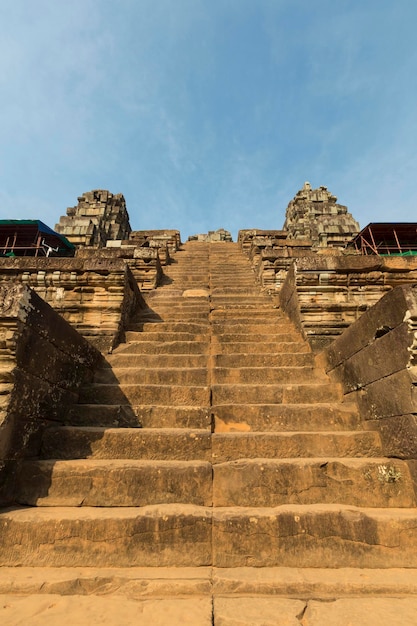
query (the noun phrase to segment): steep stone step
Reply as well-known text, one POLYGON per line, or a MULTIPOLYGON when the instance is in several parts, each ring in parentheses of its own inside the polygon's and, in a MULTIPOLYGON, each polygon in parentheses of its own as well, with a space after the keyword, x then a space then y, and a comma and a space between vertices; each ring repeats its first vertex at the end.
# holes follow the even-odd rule
POLYGON ((180 429, 184 428, 201 429, 211 429, 212 422, 211 411, 207 405, 199 406, 177 406, 158 404, 143 405, 139 403, 134 406, 119 404, 101 404, 78 404, 74 409, 68 421, 72 426, 88 426, 108 428, 116 427, 123 428, 129 427, 138 428, 148 428, 152 429, 167 428, 180 429))
POLYGON ((278 309, 269 307, 261 310, 254 309, 249 311, 238 309, 229 309, 213 308, 210 313, 210 319, 214 322, 222 322, 255 323, 269 323, 272 321, 281 320, 283 319, 280 314, 278 309))
POLYGON ((177 406, 209 406, 210 400, 210 390, 208 386, 195 385, 161 384, 126 384, 122 385, 104 384, 91 384, 83 387, 80 392, 79 402, 86 404, 131 404, 136 405, 145 404, 149 404, 153 405, 157 404, 177 406))
POLYGON ((150 323, 154 324, 160 322, 180 322, 189 321, 192 323, 196 322, 201 324, 209 320, 209 309, 203 311, 191 309, 177 309, 172 306, 170 310, 163 310, 159 309, 154 312, 153 316, 138 316, 130 322, 133 324, 150 323))
POLYGON ((231 286, 238 287, 250 284, 252 287, 256 287, 256 276, 247 266, 243 266, 235 261, 233 261, 234 272, 222 275, 219 271, 211 269, 210 274, 210 279, 211 283, 214 287, 231 286))
POLYGON ((155 323, 138 323, 129 325, 129 330, 131 331, 151 333, 171 333, 176 332, 185 333, 195 333, 197 334, 204 333, 208 334, 209 330, 208 326, 209 322, 207 315, 206 320, 198 322, 192 321, 194 322, 172 321, 166 322, 161 320, 155 323))
POLYGON ((293 367, 288 366, 274 367, 250 367, 243 366, 230 368, 222 367, 217 367, 213 369, 211 379, 213 384, 225 384, 229 385, 247 383, 251 384, 258 383, 263 383, 263 385, 285 383, 300 383, 325 381, 329 381, 323 371, 315 369, 313 366, 293 367))
POLYGON ((263 307, 266 308, 270 308, 272 303, 270 298, 259 294, 256 296, 242 292, 241 294, 215 294, 211 296, 211 302, 217 307, 221 306, 232 305, 238 309, 244 307, 249 307, 259 309, 263 307))
POLYGON ((196 342, 208 340, 207 333, 203 332, 162 332, 155 329, 155 332, 150 333, 146 333, 134 331, 127 331, 125 334, 126 338, 126 342, 155 341, 155 342, 186 341, 196 341, 196 342))
MULTIPOLYGON (((254 568, 250 567, 240 568, 213 568, 213 591, 215 595, 231 596, 235 595, 239 600, 242 595, 251 596, 265 596, 267 601, 272 596, 299 598, 316 598, 327 601, 324 605, 333 604, 334 598, 349 597, 354 605, 359 602, 359 598, 368 596, 371 601, 375 601, 375 596, 386 596, 391 603, 394 597, 417 596, 417 569, 393 568, 378 569, 364 568, 359 569, 343 567, 337 568, 307 568, 270 567, 254 568)), ((324 620, 310 626, 333 625, 337 623, 324 620)), ((369 615, 365 610, 361 616, 366 618, 361 624, 369 624, 369 615)), ((351 614, 348 610, 345 614, 348 621, 351 614)), ((385 618, 377 622, 383 626, 385 618)), ((356 621, 354 626, 359 626, 360 621, 356 621)), ((392 624, 391 620, 385 623, 392 624)))
MULTIPOLYGON (((111 626, 123 624, 130 624, 160 626, 181 626, 187 623, 197 626, 211 626, 213 622, 213 602, 210 593, 190 596, 185 593, 188 588, 181 579, 177 585, 174 579, 172 593, 165 593, 164 597, 137 597, 133 592, 126 597, 117 592, 103 596, 96 593, 82 595, 82 590, 75 591, 75 587, 69 592, 62 591, 55 595, 42 592, 28 596, 15 594, 1 594, 0 599, 1 604, 0 616, 4 625, 30 624, 34 626, 44 626, 48 624, 67 626, 84 623, 88 618, 88 623, 103 626, 111 626), (13 622, 7 620, 11 615, 13 622)), ((147 581, 146 580, 132 580, 132 586, 146 585, 147 581)), ((99 577, 104 587, 111 588, 109 582, 112 578, 111 574, 108 582, 104 582, 103 576, 99 577)), ((113 574, 113 588, 117 587, 116 574, 113 574)), ((219 615, 219 619, 226 617, 224 610, 219 615)), ((88 577, 84 584, 91 584, 88 577)), ((121 580, 127 580, 122 574, 121 580)), ((98 587, 93 584, 93 589, 98 587)))
POLYGON ((359 508, 351 505, 333 504, 288 505, 268 508, 244 507, 214 508, 213 513, 213 564, 218 567, 269 567, 273 566, 294 567, 371 567, 379 568, 402 567, 417 567, 417 544, 415 540, 415 530, 417 523, 417 509, 397 508, 393 509, 369 508, 359 508))
POLYGON ((177 340, 162 342, 146 340, 142 341, 132 341, 128 343, 120 345, 113 353, 113 355, 139 354, 150 355, 156 354, 160 355, 167 354, 191 354, 196 355, 207 354, 209 350, 209 343, 206 341, 191 341, 177 340))
POLYGON ((242 432, 212 433, 212 458, 214 463, 219 463, 241 459, 274 459, 308 457, 374 457, 382 455, 381 446, 379 436, 376 432, 368 431, 348 431, 342 432, 323 431, 319 432, 242 432))
POLYGON ((248 276, 247 269, 241 271, 237 270, 235 274, 230 274, 222 280, 218 277, 211 275, 210 282, 214 290, 214 293, 217 293, 217 290, 230 289, 240 292, 241 290, 254 289, 253 293, 257 294, 260 293, 260 288, 255 282, 254 276, 248 276))
POLYGON ((127 368, 104 368, 97 371, 94 377, 94 382, 98 384, 111 384, 116 382, 122 384, 143 384, 148 383, 154 385, 166 385, 170 384, 177 385, 183 385, 187 384, 194 385, 203 385, 208 384, 208 373, 207 368, 187 368, 175 367, 169 368, 165 367, 153 368, 144 368, 129 367, 127 368))
MULTIPOLYGON (((235 296, 240 299, 244 297, 253 296, 259 297, 260 293, 259 287, 253 285, 253 283, 249 286, 242 285, 239 280, 239 286, 233 286, 233 283, 229 286, 225 285, 216 287, 214 286, 211 290, 211 297, 214 301, 217 298, 226 296, 227 297, 231 296, 233 297, 235 296)), ((237 285, 235 280, 234 285, 237 285)))
POLYGON ((190 283, 204 286, 208 287, 209 281, 209 276, 207 271, 195 272, 191 274, 185 275, 182 269, 178 268, 169 268, 169 270, 164 272, 165 278, 171 279, 175 282, 180 282, 185 285, 189 286, 190 283))
POLYGON ((326 383, 318 384, 266 384, 262 385, 258 384, 216 384, 212 385, 212 401, 213 405, 235 402, 251 404, 273 404, 277 403, 288 404, 322 403, 337 402, 343 398, 340 385, 326 383))
MULTIPOLYGON (((116 596, 123 601, 128 597, 157 598, 174 596, 178 597, 207 595, 211 605, 212 568, 203 566, 198 568, 160 567, 155 568, 137 567, 118 568, 50 567, 23 567, 15 568, 5 567, 0 569, 0 594, 28 594, 33 597, 36 593, 43 597, 47 594, 59 594, 66 597, 76 594, 74 599, 79 600, 81 596, 95 596, 98 602, 103 602, 106 597, 110 602, 114 602, 116 596)), ((184 613, 183 621, 179 623, 199 624, 198 615, 192 616, 188 613, 184 613)), ((110 625, 120 623, 120 615, 109 621, 110 625)), ((155 614, 149 613, 148 624, 154 624, 155 614)), ((226 588, 227 573, 221 579, 221 583, 226 588)), ((413 572, 411 572, 408 588, 413 586, 413 572)), ((132 622, 138 624, 138 612, 133 616, 132 622)), ((202 622, 207 626, 211 625, 211 609, 209 622, 202 622)), ((231 579, 229 584, 231 589, 236 579, 231 579)), ((398 581, 398 577, 393 576, 393 581, 398 581)), ((168 625, 177 623, 169 620, 168 625)), ((122 619, 123 624, 131 624, 122 619)), ((171 617, 173 613, 169 612, 167 616, 171 617)), ((79 624, 85 618, 83 614, 79 624)), ((99 624, 93 620, 92 624, 99 624)), ((60 623, 58 619, 55 623, 60 623)))
MULTIPOLYGON (((199 368, 207 366, 208 356, 205 354, 165 354, 162 356, 159 354, 131 354, 127 353, 119 354, 115 353, 107 357, 108 364, 115 368, 155 368, 161 366, 169 368, 175 367, 182 368, 199 368)), ((295 364, 305 364, 296 362, 295 364)))
POLYGON ((0 517, 0 565, 4 566, 93 567, 164 567, 168 566, 183 567, 194 567, 210 565, 212 560, 212 540, 211 508, 176 503, 138 507, 28 507, 5 509, 0 517))
POLYGON ((178 313, 174 307, 169 311, 161 311, 151 316, 140 316, 130 322, 128 328, 131 330, 139 330, 134 326, 137 324, 154 324, 167 321, 168 319, 171 323, 178 322, 182 323, 187 322, 195 323, 195 322, 203 324, 209 320, 209 312, 207 311, 202 313, 198 312, 180 310, 178 313))
POLYGON ((189 311, 204 312, 210 309, 210 303, 207 297, 191 298, 182 297, 182 294, 175 296, 163 296, 159 293, 159 297, 149 298, 147 299, 149 311, 164 310, 167 312, 176 311, 189 311))
POLYGON ((88 427, 59 427, 46 429, 42 440, 41 459, 77 459, 84 458, 107 459, 168 460, 192 460, 211 461, 212 454, 211 447, 211 434, 208 430, 196 429, 171 429, 167 428, 153 429, 131 429, 88 427))
POLYGON ((216 464, 214 468, 213 489, 213 505, 218 507, 237 506, 252 506, 271 507, 287 504, 339 503, 357 506, 378 507, 414 507, 416 503, 413 484, 407 464, 397 460, 393 463, 388 459, 340 458, 336 459, 326 458, 273 459, 245 459, 216 464))
POLYGON ((212 470, 210 462, 199 461, 127 460, 115 459, 109 460, 83 459, 81 460, 53 460, 27 461, 23 463, 16 489, 16 501, 20 504, 35 506, 45 506, 138 507, 157 504, 182 503, 203 506, 212 506, 212 470))
POLYGON ((292 341, 286 339, 282 341, 275 341, 267 343, 262 342, 242 341, 230 341, 226 343, 213 341, 212 348, 213 354, 237 354, 241 353, 246 354, 274 354, 290 352, 291 353, 304 353, 311 354, 311 350, 307 344, 299 339, 292 341))
POLYGON ((255 295, 246 294, 243 289, 242 293, 228 294, 223 294, 211 295, 210 300, 214 305, 218 306, 233 305, 238 309, 244 306, 246 306, 260 310, 261 308, 270 309, 272 304, 272 298, 259 293, 255 295))
POLYGON ((194 309, 192 308, 203 310, 209 306, 208 292, 203 296, 195 297, 188 295, 188 297, 184 296, 184 290, 179 290, 173 293, 168 289, 161 288, 160 292, 150 293, 146 294, 146 301, 149 309, 153 310, 156 305, 174 308, 187 308, 194 309))
MULTIPOLYGON (((379 597, 384 606, 394 607, 400 618, 407 618, 402 610, 403 600, 417 595, 417 570, 412 568, 361 569, 349 568, 288 568, 284 567, 246 568, 213 568, 209 567, 189 568, 156 568, 134 567, 123 568, 43 567, 21 567, 17 568, 3 567, 0 571, 0 593, 43 597, 54 594, 54 598, 59 594, 69 599, 75 592, 74 602, 80 601, 81 597, 95 596, 98 601, 104 602, 106 598, 113 604, 116 596, 124 602, 128 598, 190 597, 203 595, 231 599, 241 603, 242 597, 249 597, 253 607, 260 608, 256 604, 256 599, 269 602, 274 598, 281 601, 286 597, 303 599, 312 597, 328 602, 322 602, 322 606, 333 606, 336 598, 345 598, 351 602, 350 610, 364 599, 370 602, 370 607, 362 612, 362 616, 373 613, 379 597)), ((190 622, 194 626, 198 624, 199 612, 195 616, 185 611, 182 623, 190 622)), ((384 624, 386 609, 384 613, 375 624, 384 624)), ((312 625, 319 626, 332 623, 326 620, 312 625)), ((272 619, 281 614, 273 604, 275 612, 272 619)), ((253 626, 256 622, 256 613, 249 624, 253 626)), ((150 613, 149 624, 156 614, 150 613)), ((398 622, 413 625, 414 621, 398 622)), ((410 614, 414 620, 415 606, 410 614)), ((395 623, 391 614, 389 624, 395 623)), ((353 617, 349 610, 344 614, 353 617)))
POLYGON ((185 298, 181 299, 179 297, 172 299, 154 299, 149 302, 149 308, 138 310, 134 317, 138 319, 151 315, 157 315, 162 312, 170 317, 171 313, 181 313, 194 312, 197 314, 203 314, 209 312, 210 308, 210 302, 206 299, 199 299, 199 302, 190 302, 185 298))
POLYGON ((164 272, 165 276, 174 277, 178 277, 185 282, 190 281, 203 281, 209 279, 209 274, 206 260, 194 265, 191 263, 181 265, 181 267, 177 265, 171 265, 165 267, 164 272))
POLYGON ((278 318, 274 323, 266 323, 263 321, 255 323, 251 322, 221 321, 212 320, 211 327, 211 331, 215 336, 219 335, 221 336, 231 334, 243 334, 259 336, 260 335, 266 335, 265 341, 268 337, 283 333, 292 335, 297 334, 297 338, 299 339, 299 334, 295 331, 294 326, 287 321, 278 318))
POLYGON ((261 354, 263 353, 253 354, 238 353, 230 354, 217 354, 212 357, 214 366, 220 368, 235 368, 251 366, 252 367, 291 367, 314 366, 314 358, 312 354, 307 352, 303 353, 289 353, 269 354, 261 354))
POLYGON ((216 432, 244 432, 255 431, 276 432, 309 431, 314 430, 319 432, 333 430, 337 431, 344 430, 352 430, 360 427, 359 417, 356 405, 352 404, 321 403, 313 404, 308 403, 291 405, 285 404, 244 404, 236 402, 229 404, 216 405, 212 406, 216 432))
MULTIPOLYGON (((201 293, 198 295, 202 296, 208 296, 209 287, 209 283, 208 279, 201 281, 184 281, 180 279, 169 278, 169 284, 162 288, 166 294, 171 290, 179 290, 182 292, 186 292, 192 290, 198 290, 203 291, 208 293, 201 293)), ((179 294, 183 296, 183 293, 179 294)))

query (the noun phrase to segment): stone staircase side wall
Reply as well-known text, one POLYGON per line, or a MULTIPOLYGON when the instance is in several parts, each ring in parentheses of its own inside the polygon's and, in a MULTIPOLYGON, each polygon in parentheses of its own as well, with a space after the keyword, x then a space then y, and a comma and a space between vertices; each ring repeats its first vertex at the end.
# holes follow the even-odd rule
POLYGON ((21 283, 30 287, 94 345, 104 352, 111 349, 123 339, 123 332, 133 310, 146 306, 131 272, 123 259, 113 258, 49 258, 18 257, 0 260, 0 286, 9 280, 21 283))
POLYGON ((398 287, 387 294, 328 347, 318 358, 325 360, 327 372, 336 380, 342 383, 346 399, 357 401, 361 416, 368 428, 377 429, 381 433, 385 455, 403 458, 417 459, 417 284, 402 287, 398 287))
POLYGON ((323 349, 360 318, 363 313, 381 299, 384 294, 399 286, 417 282, 417 259, 413 257, 349 256, 309 257, 299 257, 293 263, 293 270, 288 273, 280 291, 280 302, 284 310, 298 326, 311 345, 313 350, 317 352, 323 349))
MULTIPOLYGON (((121 259, 127 264, 136 282, 137 286, 140 291, 149 291, 154 289, 160 284, 163 275, 162 266, 160 255, 164 258, 164 264, 166 264, 167 256, 161 248, 149 247, 138 247, 126 245, 122 245, 119 247, 110 247, 98 249, 87 248, 80 248, 77 252, 77 259, 101 260, 101 261, 121 259)), ((125 242, 116 242, 122 244, 125 242)))
POLYGON ((31 289, 19 283, 5 282, 0 285, 0 390, 1 394, 0 417, 0 502, 6 502, 12 490, 13 477, 22 458, 37 455, 43 429, 48 422, 64 422, 69 409, 78 399, 78 391, 82 382, 91 380, 95 369, 104 360, 101 354, 31 289))
POLYGON ((286 278, 279 294, 279 302, 282 310, 291 320, 302 335, 304 339, 306 339, 306 335, 304 331, 300 301, 297 290, 297 268, 295 263, 292 263, 287 273, 286 278))

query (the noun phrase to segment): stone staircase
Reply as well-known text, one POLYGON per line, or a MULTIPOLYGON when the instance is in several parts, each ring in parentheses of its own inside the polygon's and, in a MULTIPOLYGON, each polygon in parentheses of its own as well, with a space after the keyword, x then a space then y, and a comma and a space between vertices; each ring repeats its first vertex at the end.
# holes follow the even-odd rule
POLYGON ((92 384, 85 386, 69 426, 48 429, 44 436, 41 459, 26 460, 17 490, 17 505, 0 515, 0 593, 10 594, 8 602, 18 611, 16 598, 30 595, 41 607, 36 614, 45 619, 45 598, 53 597, 60 617, 88 609, 84 603, 99 597, 104 623, 249 625, 266 624, 415 624, 417 582, 416 497, 408 463, 383 457, 378 434, 362 429, 356 407, 342 401, 341 389, 317 369, 309 347, 269 297, 259 291, 248 263, 236 244, 189 242, 176 254, 176 262, 166 268, 165 285, 146 296, 148 308, 133 322, 124 343, 116 349, 92 384), (63 595, 77 599, 68 613, 68 604, 59 612, 63 595), (137 621, 138 605, 143 621, 137 621), (130 607, 136 618, 130 623, 130 607))

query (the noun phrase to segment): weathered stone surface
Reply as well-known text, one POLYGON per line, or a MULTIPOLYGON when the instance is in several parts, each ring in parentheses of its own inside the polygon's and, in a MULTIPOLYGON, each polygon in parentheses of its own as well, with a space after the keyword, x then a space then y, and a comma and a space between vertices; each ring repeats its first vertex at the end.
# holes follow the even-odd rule
POLYGON ((284 504, 340 503, 358 506, 379 507, 413 507, 416 503, 413 483, 406 463, 397 460, 392 464, 387 458, 371 459, 334 459, 326 457, 325 459, 243 459, 214 465, 213 492, 213 502, 215 506, 223 507, 232 506, 255 506, 272 507, 284 504), (389 468, 393 468, 391 474, 386 474, 389 468))
POLYGON ((417 412, 417 372, 415 363, 416 343, 417 295, 415 286, 410 285, 406 287, 398 287, 384 297, 366 313, 325 351, 321 359, 334 378, 342 383, 346 395, 357 400, 362 419, 370 421, 369 427, 376 428, 381 434, 385 453, 402 458, 417 458, 417 432, 414 416, 417 412))
POLYGON ((159 285, 163 278, 163 274, 159 250, 155 248, 145 247, 136 247, 134 244, 130 245, 120 241, 118 242, 108 241, 106 248, 87 247, 81 248, 77 251, 77 259, 89 260, 95 260, 99 259, 103 261, 107 259, 123 261, 129 268, 134 280, 141 292, 155 289, 159 285), (122 244, 117 247, 108 245, 116 243, 122 244))
POLYGON ((354 403, 338 404, 323 403, 311 404, 298 404, 294 405, 274 404, 242 404, 238 403, 226 404, 220 405, 213 405, 213 412, 216 425, 216 432, 245 431, 293 431, 314 429, 315 431, 346 430, 358 427, 359 421, 357 407, 354 403))
POLYGON ((415 540, 415 529, 417 518, 416 509, 385 509, 357 508, 352 506, 315 504, 311 505, 285 505, 273 508, 245 508, 241 507, 217 509, 213 513, 213 564, 218 567, 262 567, 276 566, 299 567, 302 562, 303 567, 369 567, 370 562, 375 567, 417 567, 417 554, 415 540))
POLYGON ((375 381, 365 386, 359 390, 347 395, 348 398, 352 396, 357 403, 363 420, 374 419, 381 419, 386 417, 397 416, 413 413, 417 413, 417 388, 415 375, 407 369, 403 370, 375 381))
POLYGON ((143 404, 171 406, 208 406, 210 401, 210 390, 208 386, 198 385, 142 384, 128 384, 122 385, 110 384, 96 384, 83 387, 80 392, 80 402, 84 403, 123 404, 139 405, 143 404))
POLYGON ((403 415, 397 415, 378 419, 368 424, 370 428, 375 428, 380 435, 384 452, 387 456, 409 459, 415 459, 417 447, 417 414, 405 414, 403 415))
POLYGON ((299 618, 303 613, 306 605, 304 601, 279 598, 255 598, 251 597, 247 598, 215 598, 213 610, 214 622, 215 626, 300 626, 300 622, 299 618))
POLYGON ((213 590, 215 595, 234 596, 240 597, 275 596, 299 598, 311 598, 327 600, 333 600, 338 597, 351 597, 353 602, 360 597, 372 596, 376 597, 415 596, 417 592, 417 570, 410 568, 349 568, 345 567, 335 568, 315 568, 301 567, 297 568, 277 567, 238 567, 234 568, 213 568, 213 590))
POLYGON ((8 567, 0 567, 0 594, 7 594, 17 593, 22 594, 54 594, 83 596, 87 595, 110 596, 122 596, 133 599, 150 597, 195 596, 210 595, 212 580, 212 568, 202 566, 197 568, 163 567, 91 568, 51 567, 22 567, 18 568, 8 567))
POLYGON ((139 508, 73 507, 45 507, 5 510, 0 519, 0 565, 19 566, 80 566, 89 567, 174 566, 183 567, 209 565, 211 561, 211 510, 203 507, 181 504, 166 504, 139 508))
MULTIPOLYGON (((381 451, 379 438, 376 432, 337 432, 329 431, 323 436, 316 432, 275 432, 229 432, 221 433, 217 427, 212 439, 213 462, 218 463, 234 460, 239 458, 250 459, 292 458, 325 457, 337 456, 344 457, 350 457, 381 456, 381 451)), ((306 421, 306 425, 312 427, 311 422, 306 421)))
MULTIPOLYGON (((325 348, 352 324, 359 320, 365 311, 374 305, 387 293, 399 284, 417 282, 417 265, 414 257, 404 257, 399 260, 372 257, 348 256, 297 258, 289 270, 280 291, 280 300, 282 308, 308 339, 315 351, 325 348), (403 281, 398 280, 397 263, 402 264, 403 274, 403 281), (381 271, 369 271, 372 265, 381 271)), ((385 317, 383 309, 379 309, 379 314, 367 318, 369 329, 363 328, 362 332, 368 333, 373 325, 376 333, 381 325, 398 325, 398 319, 393 310, 385 317)), ((351 333, 350 349, 355 352, 355 346, 362 340, 356 332, 354 338, 351 333)), ((398 306, 402 309, 404 296, 399 296, 398 306)))
MULTIPOLYGON (((413 321, 417 314, 417 308, 415 292, 416 288, 412 286, 409 286, 391 291, 369 310, 350 328, 346 330, 340 338, 326 350, 326 358, 330 368, 332 369, 380 338, 382 339, 388 332, 402 325, 402 329, 396 332, 400 334, 399 341, 404 341, 404 334, 407 329, 412 330, 413 321)), ((393 353, 389 357, 398 358, 398 354, 393 353)), ((391 373, 396 370, 392 368, 391 373)), ((410 348, 410 343, 406 344, 410 348)))
MULTIPOLYGON (((78 391, 82 382, 92 376, 93 369, 103 360, 98 352, 30 289, 22 285, 11 285, 9 290, 5 283, 0 289, 0 331, 5 337, 0 357, 3 371, 3 381, 7 373, 7 383, 2 382, 2 412, 0 424, 0 460, 4 462, 36 455, 39 449, 42 431, 47 420, 64 420, 70 407, 78 398, 78 391)), ((11 498, 8 487, 1 497, 2 501, 11 498)), ((7 485, 9 479, 4 479, 2 487, 7 485)))
POLYGON ((123 260, 115 258, 99 259, 84 259, 17 257, 1 259, 0 283, 8 289, 11 281, 21 283, 31 288, 84 336, 96 344, 99 349, 106 352, 118 344, 123 337, 123 331, 134 311, 145 305, 131 273, 123 260))
POLYGON ((207 384, 208 380, 207 369, 203 368, 193 367, 184 368, 178 367, 167 368, 162 370, 158 368, 142 368, 138 370, 129 366, 128 368, 117 368, 104 370, 100 370, 95 377, 94 382, 98 384, 110 384, 114 383, 125 384, 141 384, 145 383, 154 384, 207 384))
POLYGON ((0 595, 0 618, 3 624, 8 625, 29 623, 34 626, 53 626, 59 623, 63 626, 70 626, 75 623, 81 624, 86 622, 106 626, 114 626, 118 624, 135 624, 139 626, 179 626, 187 624, 191 626, 212 626, 212 608, 210 598, 180 598, 139 600, 120 597, 85 596, 75 595, 45 595, 26 597, 0 595))
MULTIPOLYGON (((150 460, 154 459, 179 460, 211 460, 211 434, 208 430, 188 429, 151 429, 107 428, 87 427, 81 428, 69 427, 47 428, 43 437, 41 454, 43 458, 68 459, 84 458, 107 459, 135 459, 150 460)), ((368 435, 372 438, 373 433, 363 433, 364 436, 368 435)))
POLYGON ((16 488, 16 499, 20 504, 42 506, 140 507, 149 505, 169 503, 187 503, 203 506, 212 506, 212 472, 210 463, 201 461, 133 460, 114 459, 110 460, 83 459, 62 461, 48 460, 23 462, 16 488))
POLYGON ((417 607, 417 598, 378 598, 356 599, 341 599, 326 603, 314 601, 309 601, 303 620, 303 626, 321 626, 325 624, 333 624, 337 626, 379 626, 386 624, 393 626, 414 626, 417 607))

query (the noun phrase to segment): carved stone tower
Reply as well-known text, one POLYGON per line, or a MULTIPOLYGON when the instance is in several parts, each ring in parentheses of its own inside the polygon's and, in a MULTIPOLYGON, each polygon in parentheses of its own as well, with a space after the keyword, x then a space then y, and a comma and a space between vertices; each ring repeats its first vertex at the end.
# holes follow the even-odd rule
POLYGON ((347 207, 336 203, 337 198, 329 192, 325 186, 321 186, 317 189, 312 189, 310 183, 306 182, 303 187, 290 202, 286 210, 286 218, 283 228, 288 231, 289 238, 311 240, 314 247, 342 247, 356 235, 360 229, 359 225, 348 211, 347 207))
POLYGON ((128 239, 131 229, 125 200, 123 194, 113 194, 106 190, 93 190, 78 197, 78 206, 67 208, 67 215, 61 217, 59 223, 55 226, 55 230, 66 237, 74 245, 82 247, 86 246, 103 247, 108 240, 121 239, 128 239))

